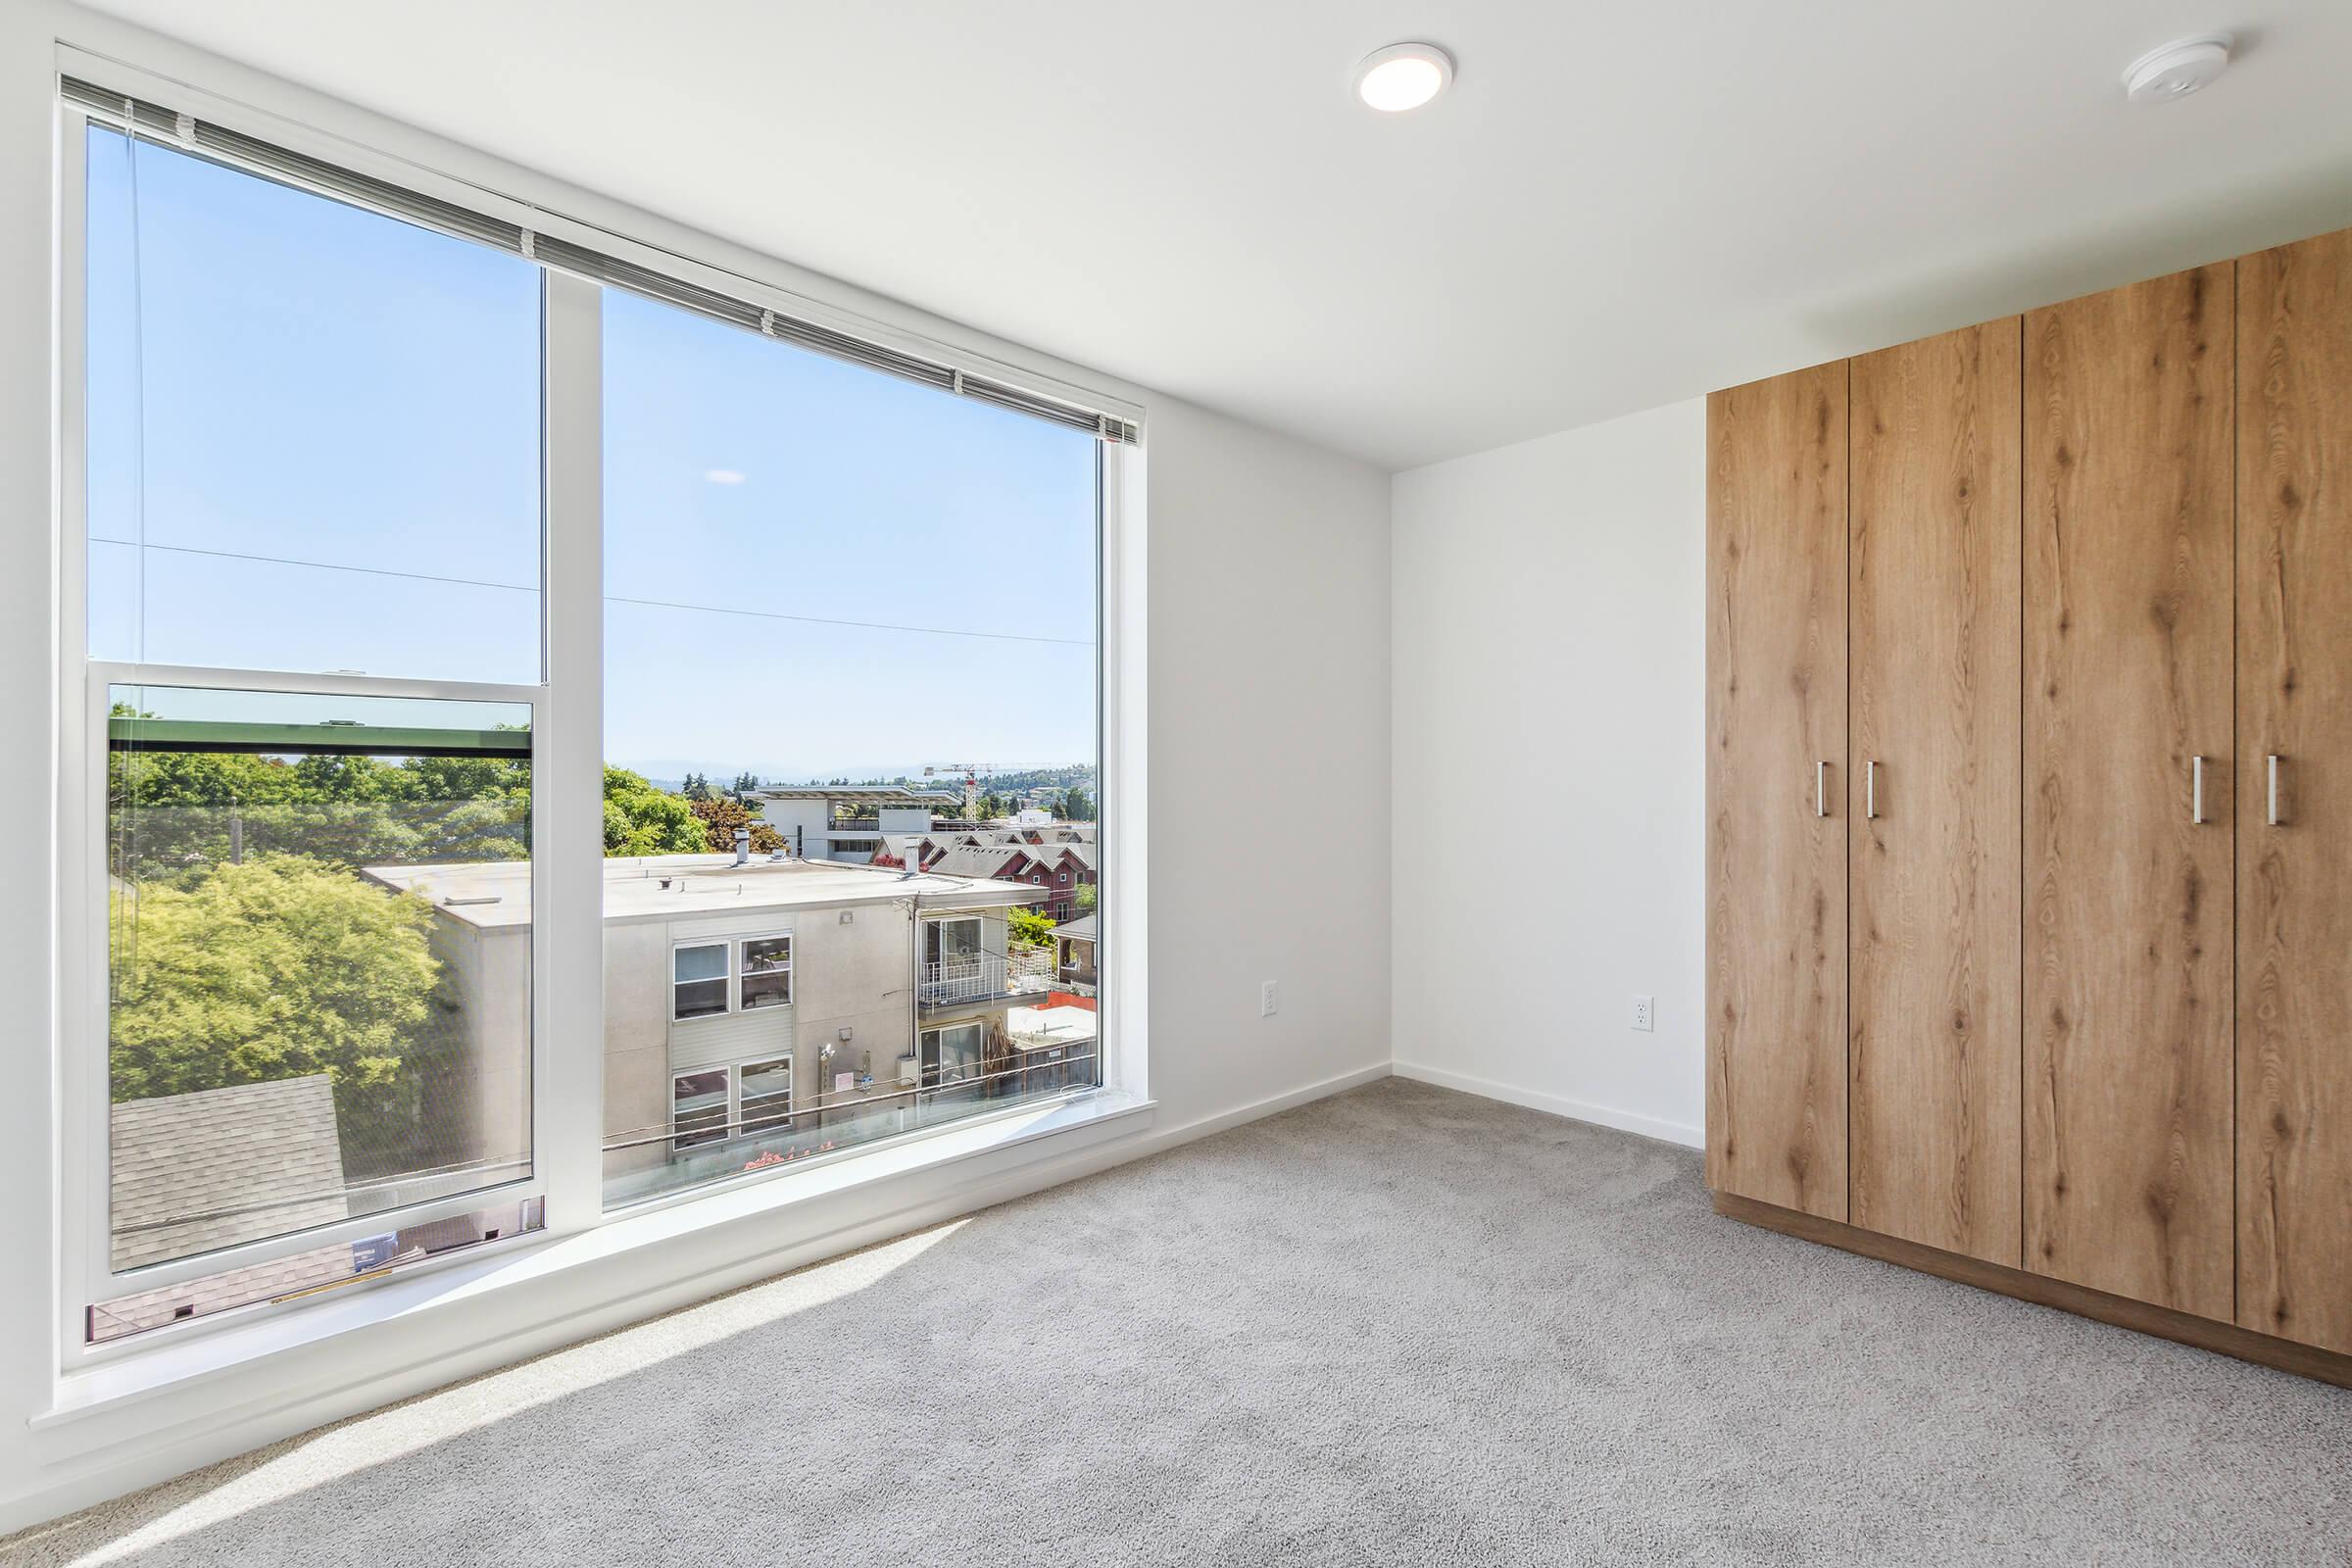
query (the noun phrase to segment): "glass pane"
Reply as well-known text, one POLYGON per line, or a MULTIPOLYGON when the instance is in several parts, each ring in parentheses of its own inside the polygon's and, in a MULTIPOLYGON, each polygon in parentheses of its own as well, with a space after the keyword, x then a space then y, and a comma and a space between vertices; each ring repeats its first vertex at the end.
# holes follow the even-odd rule
MULTIPOLYGON (((990 1107, 1042 1086, 1010 1022, 1016 1005, 1053 1000, 1054 894, 1021 879, 1023 830, 1095 836, 1099 444, 1091 437, 732 329, 613 289, 604 314, 607 821, 606 1200, 612 1205, 892 1136, 990 1107), (739 947, 738 1012, 688 1026, 665 1014, 671 946, 724 938, 739 947), (732 1065, 741 1124, 725 1139, 673 1137, 671 1080, 732 1065), (766 1062, 793 1088, 789 1116, 757 1113, 751 1068, 766 1062), (918 1030, 952 1030, 953 1086, 923 1070, 918 1030)), ((1092 1020, 1093 997, 1063 988, 1067 1008, 1092 1020)), ((1091 1075, 1092 1045, 1065 1058, 1091 1075)))
POLYGON ((788 1058, 745 1064, 740 1070, 742 1110, 744 1130, 748 1133, 782 1125, 790 1111, 792 1062, 788 1058))
POLYGON ((722 1069, 680 1076, 673 1081, 673 1122, 675 1147, 682 1149, 725 1138, 728 1118, 728 1073, 722 1069))
POLYGON ((674 1017, 681 1020, 722 1015, 727 1011, 726 982, 722 980, 683 982, 676 987, 674 1017))
POLYGON ((119 686, 110 689, 108 867, 111 1263, 119 1270, 159 1263, 494 1186, 530 1175, 531 710, 522 705, 119 686))
POLYGON ((722 944, 703 947, 681 948, 675 951, 675 977, 682 982, 726 977, 726 950, 722 944))
POLYGON ((262 669, 337 670, 522 683, 540 678, 540 272, 531 263, 94 126, 87 135, 89 653, 99 659, 262 669))
POLYGON ((742 1005, 747 1009, 789 1004, 791 1001, 790 938, 771 938, 746 942, 743 951, 742 1005))
POLYGON ((531 1199, 469 1213, 402 1227, 170 1286, 134 1293, 89 1306, 85 1323, 86 1343, 98 1344, 241 1307, 308 1296, 334 1285, 381 1275, 424 1259, 543 1228, 543 1201, 531 1199))

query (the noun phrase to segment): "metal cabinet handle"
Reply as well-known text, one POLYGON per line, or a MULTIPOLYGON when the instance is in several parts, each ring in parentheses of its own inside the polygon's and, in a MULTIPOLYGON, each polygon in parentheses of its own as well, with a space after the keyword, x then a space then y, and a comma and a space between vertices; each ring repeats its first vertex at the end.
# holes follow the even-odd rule
POLYGON ((2192 824, 2201 825, 2205 823, 2204 803, 2204 785, 2205 758, 2195 755, 2192 759, 2192 824))
POLYGON ((1826 774, 1829 763, 1825 760, 1817 762, 1816 793, 1816 817, 1827 817, 1826 774))
POLYGON ((1866 817, 1875 819, 1878 815, 1875 803, 1875 777, 1877 762, 1873 760, 1866 763, 1866 817))
POLYGON ((2267 759, 2267 821, 2270 826, 2280 826, 2279 802, 2279 781, 2281 757, 2272 753, 2267 759))

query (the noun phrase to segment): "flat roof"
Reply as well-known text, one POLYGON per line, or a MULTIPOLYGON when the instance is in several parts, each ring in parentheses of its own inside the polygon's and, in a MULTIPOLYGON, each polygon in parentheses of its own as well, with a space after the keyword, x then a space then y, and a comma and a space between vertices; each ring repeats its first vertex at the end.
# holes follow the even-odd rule
MULTIPOLYGON (((605 859, 604 912, 607 923, 711 917, 730 913, 880 903, 910 896, 927 908, 1016 906, 1031 901, 1038 890, 1020 883, 922 873, 825 860, 755 858, 740 866, 728 853, 605 859)), ((440 914, 482 929, 520 928, 531 924, 530 864, 522 860, 367 867, 363 873, 382 885, 425 897, 440 914)))
POLYGON ((790 801, 853 800, 862 802, 931 806, 944 804, 961 807, 961 793, 918 790, 900 785, 846 785, 842 786, 764 787, 755 792, 761 798, 790 801))

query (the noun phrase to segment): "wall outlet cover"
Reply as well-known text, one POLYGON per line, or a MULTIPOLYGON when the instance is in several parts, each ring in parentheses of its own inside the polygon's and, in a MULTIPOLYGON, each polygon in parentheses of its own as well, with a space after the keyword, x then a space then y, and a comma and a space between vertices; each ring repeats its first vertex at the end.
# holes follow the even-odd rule
POLYGON ((1654 1000, 1651 996, 1636 994, 1632 998, 1631 1019, 1630 1026, 1636 1031, 1654 1032, 1654 1000))
POLYGON ((1275 1015, 1278 1010, 1278 998, 1277 983, 1273 981, 1263 982, 1261 990, 1261 1017, 1275 1015))

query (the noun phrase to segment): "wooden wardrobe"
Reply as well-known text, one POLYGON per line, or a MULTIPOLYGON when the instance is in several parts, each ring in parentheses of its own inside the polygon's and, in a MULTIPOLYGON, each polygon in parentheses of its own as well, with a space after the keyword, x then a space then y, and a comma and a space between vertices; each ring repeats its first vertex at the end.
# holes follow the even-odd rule
POLYGON ((1726 1214, 2129 1325, 2352 1385, 2352 231, 2171 275, 1715 394, 1708 404, 1707 1177, 1726 1214))

